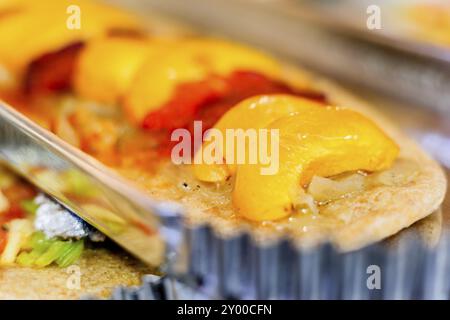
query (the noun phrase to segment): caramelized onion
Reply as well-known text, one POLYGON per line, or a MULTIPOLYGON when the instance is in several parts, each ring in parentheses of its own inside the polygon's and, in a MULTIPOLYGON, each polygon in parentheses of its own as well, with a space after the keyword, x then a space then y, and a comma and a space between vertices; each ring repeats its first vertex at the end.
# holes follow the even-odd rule
POLYGON ((329 178, 314 176, 311 182, 308 187, 307 192, 308 194, 312 195, 315 200, 322 203, 338 199, 350 194, 363 191, 365 187, 365 177, 360 174, 356 173, 346 177, 338 180, 334 180, 329 178))

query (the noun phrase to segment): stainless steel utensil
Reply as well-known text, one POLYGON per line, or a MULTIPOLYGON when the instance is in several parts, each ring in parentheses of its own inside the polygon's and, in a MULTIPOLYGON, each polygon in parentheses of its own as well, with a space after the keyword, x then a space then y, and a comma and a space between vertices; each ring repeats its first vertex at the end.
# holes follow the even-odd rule
POLYGON ((0 103, 0 159, 18 173, 77 214, 83 219, 150 265, 157 266, 165 265, 170 259, 180 242, 181 223, 180 207, 173 203, 153 201, 150 197, 123 179, 99 162, 63 141, 48 131, 40 127, 4 103, 0 103))

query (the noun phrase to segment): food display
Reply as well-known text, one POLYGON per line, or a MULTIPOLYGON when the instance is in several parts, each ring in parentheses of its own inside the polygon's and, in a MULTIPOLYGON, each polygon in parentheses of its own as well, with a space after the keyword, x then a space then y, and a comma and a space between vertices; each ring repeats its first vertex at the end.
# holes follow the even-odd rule
MULTIPOLYGON (((132 182, 154 199, 175 201, 183 206, 186 225, 209 224, 225 238, 247 231, 261 245, 288 237, 299 248, 311 248, 329 241, 342 252, 352 251, 388 238, 438 210, 446 191, 446 179, 440 166, 409 138, 368 104, 334 84, 260 50, 228 40, 196 35, 158 32, 135 16, 115 8, 89 0, 76 1, 82 12, 81 27, 68 28, 66 9, 72 1, 40 1, 11 0, 0 2, 0 98, 42 127, 101 162, 132 182)), ((92 243, 100 237, 75 216, 68 222, 49 215, 52 210, 68 215, 72 214, 8 172, 1 171, 0 190, 0 275, 7 271, 0 279, 0 286, 16 273, 38 269, 37 277, 74 264, 98 264, 100 268, 116 258, 99 244, 92 243), (56 221, 70 224, 65 233, 54 229, 56 221), (95 262, 90 262, 98 253, 100 258, 95 262)), ((128 261, 112 263, 120 270, 104 271, 125 279, 121 284, 132 285, 143 269, 128 261)), ((77 179, 68 173, 63 183, 77 183, 77 179)), ((89 191, 81 187, 79 197, 89 191)))

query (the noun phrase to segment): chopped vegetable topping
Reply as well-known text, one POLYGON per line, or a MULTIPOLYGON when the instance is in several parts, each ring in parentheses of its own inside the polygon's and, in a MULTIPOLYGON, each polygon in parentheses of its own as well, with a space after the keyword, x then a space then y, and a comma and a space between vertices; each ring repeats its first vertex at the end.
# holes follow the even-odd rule
POLYGON ((71 242, 67 241, 63 241, 55 240, 50 246, 47 250, 34 261, 34 265, 38 267, 44 267, 49 265, 64 254, 65 254, 70 247, 71 243, 71 242))
POLYGON ((52 242, 53 241, 46 237, 44 233, 40 232, 34 232, 30 239, 29 240, 26 248, 31 249, 35 249, 35 250, 43 253, 44 251, 48 249, 52 242))
POLYGON ((39 205, 32 200, 23 200, 20 205, 21 205, 21 208, 27 213, 31 215, 35 215, 36 213, 37 208, 38 210, 39 205))
POLYGON ((84 240, 78 240, 80 241, 73 242, 68 248, 60 257, 56 259, 56 263, 61 267, 66 267, 71 265, 78 260, 82 253, 84 249, 84 240))
POLYGON ((7 239, 7 234, 4 230, 0 228, 0 254, 2 253, 6 245, 7 239))
POLYGON ((10 206, 10 202, 9 201, 0 189, 0 212, 4 212, 8 210, 9 210, 10 206))
POLYGON ((32 225, 31 221, 24 219, 16 219, 9 222, 8 240, 2 254, 0 258, 0 265, 10 265, 14 263, 18 254, 24 245, 25 245, 33 231, 32 225))
POLYGON ((48 239, 43 232, 35 232, 27 243, 27 249, 32 251, 25 251, 21 252, 16 261, 18 265, 29 267, 44 267, 54 263, 61 267, 66 267, 76 262, 81 255, 84 249, 84 240, 80 240, 74 241, 70 240, 66 241, 55 239, 48 239))
POLYGON ((23 210, 19 205, 15 204, 13 204, 9 209, 9 210, 5 212, 0 215, 0 226, 2 226, 15 219, 19 219, 24 218, 25 215, 23 210))

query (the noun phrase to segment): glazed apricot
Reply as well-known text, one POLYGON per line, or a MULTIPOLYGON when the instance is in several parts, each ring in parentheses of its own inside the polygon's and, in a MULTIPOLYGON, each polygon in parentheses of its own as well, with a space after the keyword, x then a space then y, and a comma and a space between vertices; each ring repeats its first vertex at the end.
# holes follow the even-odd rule
MULTIPOLYGON (((276 173, 264 175, 261 170, 265 165, 260 163, 252 164, 246 163, 238 164, 233 167, 228 166, 228 174, 234 174, 236 178, 232 198, 235 209, 245 218, 256 221, 280 219, 286 217, 296 209, 297 197, 314 176, 326 177, 357 170, 377 171, 389 168, 399 153, 398 146, 374 123, 358 112, 334 106, 326 106, 303 99, 285 95, 254 97, 241 103, 225 115, 217 124, 217 128, 246 128, 279 130, 279 142, 278 155, 279 165, 276 173)), ((207 164, 195 168, 195 174, 200 180, 208 178, 216 179, 220 171, 207 164)))
POLYGON ((71 9, 75 3, 67 0, 22 1, 7 1, 0 9, 11 12, 0 19, 0 60, 9 72, 19 76, 30 62, 44 54, 57 50, 74 43, 83 41, 107 34, 112 30, 136 30, 140 27, 135 17, 112 7, 106 6, 87 0, 76 1, 76 6, 82 11, 79 28, 70 28, 71 9))
POLYGON ((77 93, 82 97, 107 104, 116 104, 121 97, 127 92, 138 70, 144 62, 156 48, 155 42, 144 39, 119 37, 112 37, 90 41, 80 54, 76 69, 74 80, 74 86, 77 93))
MULTIPOLYGON (((220 130, 224 137, 226 133, 226 129, 260 129, 265 127, 275 120, 279 118, 290 114, 312 110, 323 107, 323 105, 317 102, 311 100, 299 98, 295 99, 291 96, 287 95, 264 95, 247 99, 237 105, 224 114, 214 127, 220 130)), ((207 182, 223 182, 236 171, 236 165, 235 161, 231 161, 231 156, 226 154, 226 144, 223 151, 218 150, 223 156, 225 164, 206 164, 199 161, 193 167, 194 173, 197 179, 207 182)), ((213 142, 206 142, 202 145, 205 147, 213 142)), ((200 151, 196 155, 197 158, 201 156, 200 151)))
POLYGON ((280 68, 277 62, 257 51, 228 42, 208 39, 182 40, 165 55, 148 61, 138 73, 130 91, 125 97, 124 106, 128 117, 134 122, 140 123, 148 113, 159 108, 171 98, 177 86, 181 84, 201 81, 212 75, 227 76, 233 72, 243 70, 256 71, 268 76, 277 78, 280 68))

